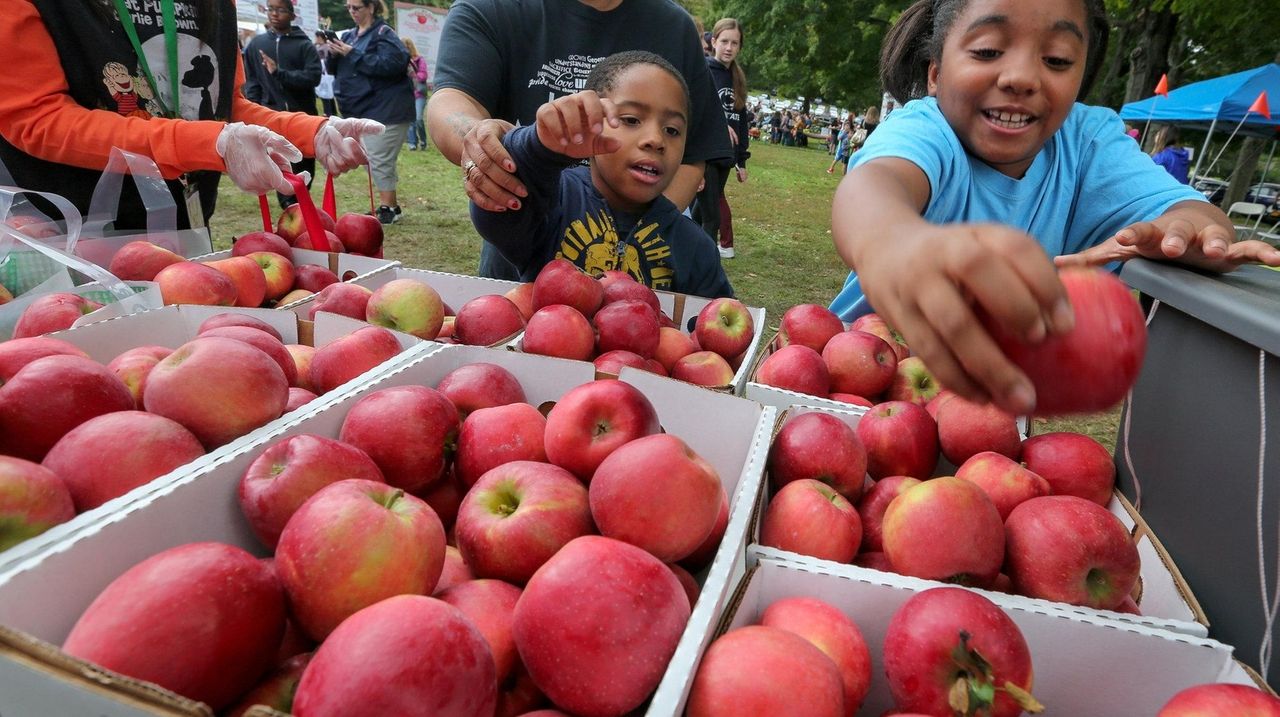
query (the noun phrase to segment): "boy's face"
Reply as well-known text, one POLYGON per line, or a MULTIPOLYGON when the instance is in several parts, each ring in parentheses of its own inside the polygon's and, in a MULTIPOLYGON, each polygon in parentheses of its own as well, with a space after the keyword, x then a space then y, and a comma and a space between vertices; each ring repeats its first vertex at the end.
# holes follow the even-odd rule
POLYGON ((1063 124, 1077 97, 1085 70, 1087 45, 1085 35, 1088 27, 1082 0, 972 0, 957 18, 945 38, 940 61, 929 64, 929 93, 937 98, 940 110, 967 150, 1001 173, 1017 178, 1022 177, 1042 147, 1063 124))
POLYGON ((686 140, 687 108, 684 93, 678 80, 659 67, 647 64, 637 64, 626 69, 615 80, 613 89, 606 95, 616 106, 620 124, 615 130, 605 123, 604 134, 618 140, 621 145, 617 152, 595 156, 590 163, 594 182, 610 205, 634 212, 643 209, 668 187, 681 163, 686 140))

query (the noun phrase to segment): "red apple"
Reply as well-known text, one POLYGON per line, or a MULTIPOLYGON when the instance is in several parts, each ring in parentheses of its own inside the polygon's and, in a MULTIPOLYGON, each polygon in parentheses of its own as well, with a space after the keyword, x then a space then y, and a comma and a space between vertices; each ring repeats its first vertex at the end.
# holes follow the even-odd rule
POLYGON ((225 444, 281 416, 288 401, 288 382, 278 364, 264 352, 243 342, 221 337, 201 337, 183 345, 158 364, 148 376, 144 400, 145 410, 174 420, 186 427, 209 449, 225 444))
POLYGON ((267 333, 279 341, 283 341, 282 336, 279 331, 265 321, 249 315, 228 312, 216 314, 202 322, 197 330, 197 335, 201 335, 210 330, 230 326, 240 326, 252 328, 267 333))
POLYGON ((918 479, 906 476, 888 476, 877 481, 861 498, 857 504, 857 508, 861 521, 863 532, 861 550, 865 552, 883 552, 883 524, 884 514, 893 500, 904 491, 920 483, 918 479))
POLYGON ((596 351, 600 354, 615 350, 630 351, 646 359, 654 357, 659 341, 659 326, 656 311, 646 302, 635 300, 623 300, 606 304, 595 315, 592 322, 596 332, 596 351))
POLYGON ((1181 690, 1162 707, 1156 717, 1280 717, 1280 700, 1252 686, 1220 683, 1198 685, 1181 690))
POLYGON ((43 336, 0 341, 0 386, 12 379, 20 369, 37 359, 55 355, 69 355, 89 359, 88 355, 77 346, 64 340, 43 336))
POLYGON ((443 569, 445 539, 443 526, 433 510, 425 502, 384 483, 350 478, 323 487, 299 507, 285 525, 276 548, 277 571, 289 597, 290 612, 304 632, 316 640, 323 640, 344 620, 365 607, 397 595, 430 595, 443 569))
POLYGON ((861 496, 866 478, 867 454, 853 428, 835 416, 827 413, 801 413, 788 420, 775 438, 768 457, 768 467, 771 483, 775 489, 793 481, 803 479, 814 479, 829 485, 849 501, 854 502, 861 496))
POLYGON ((316 394, 308 390, 296 387, 290 387, 288 390, 288 398, 284 412, 289 413, 305 405, 319 397, 316 394))
POLYGON ((831 400, 849 404, 866 408, 870 408, 875 405, 873 402, 863 397, 853 394, 835 392, 827 396, 831 400))
POLYGON ((536 408, 526 403, 513 403, 503 406, 479 409, 469 414, 462 422, 456 444, 454 465, 457 477, 468 487, 472 486, 481 475, 494 468, 512 461, 546 461, 544 442, 546 420, 536 408))
POLYGON ((1106 610, 1116 609, 1131 592, 1139 577, 1140 565, 1139 553, 1123 523, 1106 509, 1085 499, 1072 496, 1045 496, 1028 500, 1014 509, 1005 524, 1007 540, 1005 565, 1016 591, 1025 595, 1106 610))
POLYGON ((1016 506, 1032 498, 1049 495, 1051 491, 1049 483, 1043 478, 1016 461, 995 452, 986 451, 973 455, 956 470, 956 477, 974 483, 983 489, 996 507, 1003 521, 1016 506))
POLYGON ((314 653, 308 651, 289 657, 274 669, 238 701, 237 705, 226 713, 226 717, 243 717, 247 711, 256 705, 262 705, 287 714, 292 711, 293 700, 303 672, 314 653))
MULTIPOLYGON (((296 241, 299 236, 307 231, 300 204, 294 204, 284 209, 278 218, 275 233, 291 244, 296 245, 296 241)), ((336 221, 325 212, 317 211, 322 228, 332 232, 336 227, 336 221)), ((310 248, 309 244, 306 248, 310 248)))
POLYGON ((944 388, 932 399, 927 403, 925 407, 929 414, 936 421, 938 412, 943 404, 945 404, 949 399, 954 398, 957 394, 949 390, 944 388))
POLYGON ((534 682, 558 707, 573 714, 622 715, 642 705, 659 683, 691 613, 683 588, 669 568, 647 552, 625 543, 600 536, 584 536, 571 541, 540 568, 529 581, 516 607, 513 628, 517 649, 534 682))
POLYGON ((671 373, 672 378, 707 387, 715 387, 732 386, 735 371, 723 357, 713 351, 696 351, 685 356, 678 360, 672 368, 671 373))
POLYGON ((1075 316, 1074 327, 1067 334, 1051 335, 1037 344, 1025 344, 989 319, 984 323, 1002 350, 1032 381, 1036 392, 1035 415, 1056 415, 1104 411, 1122 401, 1135 382, 1142 365, 1146 347, 1146 327, 1143 312, 1127 286, 1111 273, 1098 269, 1067 269, 1058 273, 1075 316))
POLYGON ((544 265, 535 279, 532 293, 534 313, 543 308, 554 305, 564 305, 574 308, 588 320, 593 317, 603 303, 603 288, 600 283, 564 258, 557 258, 544 265))
POLYGON ((71 328, 76 320, 104 306, 99 303, 73 293, 58 292, 39 297, 25 308, 15 324, 12 338, 17 339, 34 337, 71 328))
POLYGON ((763 545, 845 564, 858 553, 862 530, 858 513, 850 503, 829 486, 816 480, 802 479, 787 484, 772 497, 762 522, 759 542, 763 545))
POLYGON ((548 414, 545 437, 546 453, 549 461, 566 469, 585 482, 589 482, 593 473, 609 454, 628 441, 659 432, 658 416, 648 398, 635 387, 617 380, 595 380, 570 390, 555 405, 548 414))
POLYGON ((207 262, 206 265, 220 271, 232 280, 236 288, 236 296, 235 305, 242 307, 260 307, 264 302, 267 290, 265 271, 254 259, 246 256, 241 256, 207 262))
POLYGON ((19 231, 26 236, 34 238, 50 238, 59 236, 64 233, 57 225, 51 222, 44 216, 37 213, 36 215, 28 214, 11 214, 3 220, 5 224, 19 231))
POLYGON ((661 307, 657 295, 652 288, 638 281, 625 272, 614 270, 604 271, 599 281, 603 289, 603 304, 626 300, 638 300, 650 306, 656 315, 661 313, 661 307))
POLYGON ((302 289, 314 293, 319 292, 327 286, 332 284, 339 283, 340 279, 334 272, 323 266, 308 264, 302 264, 295 267, 295 276, 294 289, 302 289))
POLYGON ((896 571, 906 575, 976 587, 989 587, 1000 570, 1005 556, 1005 536, 1003 523, 997 510, 983 490, 974 484, 954 477, 942 477, 924 481, 905 490, 886 508, 882 525, 883 548, 896 571))
POLYGON ((831 338, 837 334, 843 332, 845 327, 839 318, 826 307, 815 304, 800 304, 790 308, 783 314, 780 324, 780 338, 785 336, 785 345, 792 345, 796 344, 806 346, 820 353, 831 338))
POLYGON ((748 309, 741 301, 731 298, 716 298, 709 303, 700 311, 696 320, 694 332, 697 338, 698 344, 702 349, 713 351, 728 359, 738 356, 748 349, 754 336, 754 321, 748 309))
POLYGON ((433 288, 424 282, 412 279, 394 279, 375 290, 368 300, 364 318, 370 323, 410 334, 425 340, 432 340, 438 335, 445 315, 444 307, 439 295, 433 288))
POLYGON ((41 464, 61 477, 72 497, 78 513, 89 510, 172 471, 204 455, 204 448, 193 434, 175 421, 142 411, 117 411, 88 420, 70 431, 51 448, 41 464))
POLYGON ((291 259, 282 254, 271 251, 255 251, 244 255, 255 261, 263 270, 267 285, 265 296, 266 301, 276 301, 281 305, 288 303, 280 300, 292 290, 295 281, 296 271, 291 259))
POLYGON ((344 245, 338 237, 333 231, 327 229, 323 232, 324 238, 320 240, 320 245, 318 248, 311 237, 310 231, 304 231, 297 237, 293 243, 294 248, 334 253, 343 253, 345 249, 344 245))
POLYGON ((278 254, 292 261, 293 257, 293 248, 288 241, 274 232, 254 231, 245 234, 234 240, 231 249, 232 256, 246 256, 255 252, 269 252, 278 254))
POLYGON ((452 403, 438 391, 422 386, 403 386, 383 389, 367 394, 353 405, 344 420, 339 439, 365 451, 379 467, 388 484, 410 491, 420 491, 432 485, 443 477, 460 425, 458 414, 452 403))
POLYGON ((278 441, 261 453, 247 468, 238 485, 238 502, 253 532, 266 547, 274 549, 288 520, 306 500, 326 486, 347 479, 357 479, 375 482, 384 482, 380 471, 367 454, 357 448, 333 439, 311 434, 299 434, 278 441))
POLYGON ((294 714, 300 716, 380 717, 428 713, 442 717, 469 717, 494 714, 497 684, 494 662, 484 637, 460 610, 437 599, 416 595, 401 595, 378 602, 355 613, 322 644, 303 674, 294 702, 294 714))
POLYGON ((525 327, 525 322, 518 307, 507 298, 496 295, 484 295, 469 301, 458 310, 455 320, 454 335, 459 342, 467 345, 492 346, 511 338, 525 327))
POLYGON ((650 368, 648 360, 630 351, 622 350, 612 350, 596 357, 593 361, 597 373, 613 376, 619 376, 623 367, 631 367, 646 371, 650 368))
POLYGON ((526 396, 518 379, 507 368, 491 363, 471 363, 453 370, 439 381, 436 388, 454 403, 463 418, 480 408, 525 402, 526 396))
POLYGON ((526 353, 586 361, 594 355, 595 337, 591 324, 578 310, 566 305, 555 304, 538 309, 528 321, 521 342, 521 350, 526 353))
POLYGON ((465 562, 458 548, 451 545, 446 545, 445 552, 444 566, 433 595, 438 597, 444 591, 454 586, 472 580, 476 580, 475 576, 465 562))
POLYGON ((831 337, 821 354, 830 374, 830 388, 832 392, 849 393, 870 398, 880 395, 888 389, 896 373, 897 359, 891 347, 877 336, 862 331, 846 331, 831 337))
POLYGON ((294 362, 296 379, 293 385, 300 389, 304 389, 315 394, 321 393, 315 386, 311 378, 311 368, 317 349, 303 344, 286 344, 285 347, 294 362))
POLYGON ((221 337, 237 340, 259 349, 268 355, 279 367, 289 385, 294 385, 297 380, 297 367, 292 356, 280 340, 258 329, 244 326, 223 326, 203 331, 199 336, 204 337, 221 337))
POLYGON ((1018 432, 1015 417, 991 404, 978 404, 957 396, 949 400, 939 407, 937 418, 939 446, 943 454, 952 464, 959 466, 975 454, 985 451, 992 451, 1016 460, 1021 453, 1021 437, 1018 432))
POLYGON ((886 394, 890 400, 907 401, 925 407, 941 390, 941 386, 919 357, 907 357, 898 362, 895 375, 886 394))
POLYGON ((369 326, 337 339, 315 350, 310 363, 310 381, 317 393, 326 393, 359 376, 397 355, 401 350, 400 343, 390 331, 381 327, 369 326))
POLYGON ((518 584, 526 583, 537 569, 573 539, 593 532, 587 491, 577 479, 563 469, 549 464, 526 461, 515 461, 497 467, 482 475, 462 501, 455 530, 459 549, 467 565, 476 576, 501 579, 518 584))
POLYGON ((1022 458, 1028 469, 1042 476, 1049 483, 1053 495, 1075 495, 1105 506, 1109 504, 1115 483, 1116 470, 1110 453, 1099 442, 1081 434, 1066 432, 1039 434, 1024 441, 1022 447, 1022 458))
POLYGON ((727 528, 730 509, 727 493, 722 492, 722 498, 716 520, 711 532, 701 545, 689 555, 680 561, 680 565, 692 571, 698 571, 710 565, 719 549, 727 528))
POLYGON ((926 479, 932 476, 937 465, 939 450, 936 424, 926 411, 915 404, 899 401, 890 401, 875 405, 863 415, 857 424, 856 432, 867 452, 868 471, 873 480, 895 475, 926 479))
POLYGON ((876 551, 867 552, 863 551, 858 554, 853 561, 853 565, 883 572, 895 572, 893 567, 887 556, 884 552, 876 551))
POLYGON ((858 627, 851 619, 830 604, 814 598, 796 597, 777 601, 768 606, 761 616, 760 624, 785 630, 798 635, 819 649, 836 664, 841 676, 844 698, 844 714, 853 714, 859 710, 870 689, 872 677, 872 662, 870 652, 858 627))
POLYGON ((514 303, 520 311, 522 318, 527 322, 534 313, 533 302, 533 290, 534 286, 532 282, 526 282, 515 287, 506 292, 503 296, 514 303))
POLYGON ((369 214, 348 212, 341 215, 336 221, 334 231, 347 252, 370 257, 381 257, 383 248, 384 236, 383 227, 377 218, 369 214))
POLYGON ((269 668, 285 627, 285 598, 271 567, 240 548, 218 543, 192 543, 165 550, 133 566, 110 583, 81 615, 62 646, 66 653, 135 679, 149 681, 219 711, 247 690, 269 668))
POLYGON ((689 336, 685 334, 676 328, 663 326, 659 331, 659 341, 654 356, 669 374, 679 359, 696 351, 697 350, 689 336))
POLYGON ((830 389, 830 378, 828 369, 820 354, 809 347, 798 344, 793 344, 774 351, 761 364, 757 370, 756 380, 762 384, 809 395, 826 396, 830 389))
POLYGON ((715 525, 724 494, 719 476, 714 468, 678 437, 668 434, 656 434, 635 439, 621 446, 601 462, 591 478, 589 494, 592 517, 601 534, 642 548, 665 563, 678 561, 688 556, 707 539, 715 525))
POLYGON ((713 642, 701 660, 690 692, 686 714, 690 717, 727 717, 741 715, 805 715, 809 717, 841 717, 854 713, 844 707, 844 689, 837 664, 806 639, 788 630, 760 625, 749 625, 731 631, 713 642))
POLYGON ((185 261, 169 265, 159 271, 154 280, 159 286, 165 305, 186 304, 220 306, 231 306, 236 304, 238 293, 236 285, 230 277, 214 268, 205 264, 189 261, 185 261))
POLYGON ((456 477, 456 471, 451 467, 443 478, 426 489, 417 491, 415 495, 429 504, 440 518, 450 536, 450 543, 455 543, 453 530, 461 503, 469 488, 456 477))
POLYGON ((105 367, 87 358, 67 355, 53 355, 37 359, 29 363, 0 388, 0 453, 35 461, 42 460, 51 447, 70 430, 90 419, 107 413, 134 409, 133 396, 120 380, 105 367))
POLYGON ((875 313, 870 313, 857 318, 850 324, 849 331, 863 331, 878 336, 888 344, 894 351, 896 358, 900 361, 910 355, 910 351, 902 336, 887 324, 884 319, 875 313))
POLYGON ((367 314, 367 308, 373 293, 369 288, 358 285, 347 283, 336 283, 326 287, 316 294, 308 309, 307 318, 313 320, 317 312, 323 311, 337 314, 360 320, 366 320, 367 314))
POLYGON ((130 242, 119 248, 109 261, 108 272, 124 281, 152 281, 161 269, 172 264, 185 261, 184 257, 170 250, 144 240, 130 242))
POLYGON ((289 291, 279 298, 275 303, 275 308, 282 308, 307 299, 316 295, 304 289, 297 289, 289 291))
POLYGON ((987 598, 966 589, 948 587, 925 590, 908 599, 891 617, 884 638, 884 667, 890 692, 899 711, 939 715, 953 713, 957 699, 970 706, 971 713, 1002 717, 1015 717, 1038 705, 1030 695, 1034 673, 1029 649, 1023 635, 1011 618, 987 598))
POLYGON ((18 458, 0 455, 0 552, 74 517, 75 511, 71 496, 65 484, 56 474, 38 464, 18 458))
POLYGON ((515 608, 521 594, 521 589, 502 580, 480 579, 462 583, 438 594, 438 598, 460 610, 478 629, 488 644, 496 666, 497 684, 503 684, 514 673, 519 660, 512 634, 512 621, 515 608))

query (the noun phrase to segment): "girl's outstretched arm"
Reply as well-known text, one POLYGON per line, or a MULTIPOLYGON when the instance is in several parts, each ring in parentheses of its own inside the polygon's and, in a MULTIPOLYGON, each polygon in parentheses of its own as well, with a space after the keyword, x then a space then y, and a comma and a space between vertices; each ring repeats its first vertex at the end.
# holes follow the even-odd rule
POLYGON ((972 400, 989 401, 1013 413, 1027 413, 1034 407, 1034 390, 1029 379, 1005 357, 980 322, 981 313, 1030 342, 1038 342, 1049 334, 1069 331, 1074 318, 1051 261, 1033 237, 1010 227, 993 224, 932 224, 921 217, 931 191, 926 176, 915 164, 898 158, 875 159, 852 170, 839 185, 833 208, 833 239, 843 260, 857 272, 863 291, 878 313, 897 329, 943 385, 972 400))

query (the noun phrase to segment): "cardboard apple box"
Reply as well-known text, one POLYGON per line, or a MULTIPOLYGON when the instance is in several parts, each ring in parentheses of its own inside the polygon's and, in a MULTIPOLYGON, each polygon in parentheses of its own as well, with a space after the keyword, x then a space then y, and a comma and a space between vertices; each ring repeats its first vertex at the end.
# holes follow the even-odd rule
MULTIPOLYGON (((1232 657, 1232 649, 1222 643, 1144 626, 1118 622, 1101 615, 1061 610, 1044 610, 1000 594, 983 593, 1012 618, 1028 642, 1034 666, 1033 694, 1046 706, 1045 716, 1129 717, 1155 714, 1177 691, 1197 684, 1222 682, 1255 685, 1248 674, 1232 657)), ((802 596, 820 599, 839 609, 857 624, 872 655, 872 686, 859 714, 879 715, 893 706, 885 679, 882 655, 885 633, 891 617, 911 596, 935 585, 887 573, 866 570, 853 575, 822 564, 805 565, 762 557, 735 589, 726 608, 718 617, 714 638, 741 626, 758 623, 766 607, 781 599, 802 596)), ((652 704, 648 715, 682 715, 688 695, 687 688, 675 701, 652 704)), ((697 662, 680 666, 695 675, 697 662)))
MULTIPOLYGON (((271 309, 174 305, 111 319, 48 335, 76 345, 96 361, 105 365, 125 350, 147 345, 157 345, 176 348, 195 338, 199 326, 211 316, 226 313, 244 314, 262 320, 277 330, 285 343, 299 343, 298 321, 292 314, 271 309)), ((5 551, 0 551, 0 569, 37 554, 161 486, 213 463, 242 445, 253 442, 255 435, 293 415, 286 414, 268 425, 205 454, 200 458, 102 505, 79 514, 69 521, 56 526, 5 551)), ((306 343, 319 347, 368 325, 347 318, 322 312, 317 318, 315 340, 306 343)), ((405 350, 423 342, 415 337, 393 331, 405 350)), ((390 362, 383 364, 373 372, 403 359, 407 355, 402 353, 390 362)), ((345 386, 326 394, 322 399, 345 393, 345 386)), ((439 346, 431 343, 429 351, 439 346)))
MULTIPOLYGON (((443 346, 425 342, 406 353, 411 356, 342 395, 329 394, 285 418, 253 433, 198 471, 188 472, 59 542, 49 550, 0 571, 0 693, 5 696, 4 716, 207 714, 207 706, 182 699, 158 687, 110 673, 66 655, 57 649, 83 611, 105 586, 131 566, 164 550, 191 542, 216 541, 237 545, 260 555, 265 554, 240 511, 236 489, 245 469, 269 446, 286 437, 303 433, 336 437, 349 408, 368 393, 393 386, 434 385, 454 368, 474 362, 494 362, 513 372, 524 386, 529 402, 538 406, 558 399, 571 388, 594 379, 592 367, 586 363, 466 346, 443 346), (12 694, 22 694, 21 701, 8 700, 12 694)), ((745 544, 749 510, 758 494, 774 410, 745 400, 638 371, 624 370, 620 379, 637 387, 653 402, 664 430, 681 438, 715 467, 731 500, 730 526, 710 567, 701 575, 702 591, 671 665, 686 665, 698 657, 712 631, 714 617, 724 608, 729 588, 745 571, 745 544)), ((657 693, 678 695, 688 677, 676 666, 665 674, 657 693)))
MULTIPOLYGON (((1208 635, 1208 620, 1195 597, 1165 549, 1155 537, 1150 528, 1123 496, 1115 492, 1108 508, 1129 530, 1138 549, 1141 560, 1139 583, 1140 594, 1134 597, 1143 615, 1098 610, 1040 599, 975 589, 988 597, 999 596, 1012 603, 1038 610, 1052 609, 1199 637, 1208 635)), ((763 558, 773 558, 807 566, 818 566, 841 575, 853 577, 885 573, 853 565, 837 563, 760 545, 759 538, 763 519, 770 500, 769 480, 761 480, 759 500, 753 512, 752 524, 748 536, 748 566, 763 558)), ((807 406, 793 406, 779 418, 779 429, 788 416, 811 412, 829 413, 855 428, 865 411, 830 409, 807 406)), ((954 475, 954 467, 941 458, 935 475, 954 475)), ((942 582, 899 576, 902 580, 915 581, 921 586, 940 586, 942 582)))
MULTIPOLYGON (((489 295, 502 295, 520 284, 516 282, 402 267, 397 265, 354 278, 350 281, 373 291, 393 280, 400 279, 414 279, 427 284, 436 290, 445 304, 455 312, 464 304, 477 297, 489 295)), ((283 307, 296 314, 304 331, 309 323, 307 316, 315 299, 313 295, 283 307)), ((518 336, 519 332, 494 343, 495 347, 507 344, 518 336)))

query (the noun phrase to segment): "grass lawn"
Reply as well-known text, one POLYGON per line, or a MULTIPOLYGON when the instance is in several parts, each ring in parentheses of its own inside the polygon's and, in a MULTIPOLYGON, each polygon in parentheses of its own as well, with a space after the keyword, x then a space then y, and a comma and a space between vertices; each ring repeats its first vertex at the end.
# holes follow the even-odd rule
MULTIPOLYGON (((733 210, 736 257, 725 261, 725 268, 739 298, 749 305, 764 307, 773 326, 786 308, 801 303, 827 304, 841 285, 848 271, 831 246, 830 207, 838 176, 824 172, 831 159, 817 141, 805 149, 754 142, 748 183, 730 182, 726 191, 733 210)), ((478 264, 480 241, 471 226, 460 170, 435 151, 406 152, 399 156, 400 183, 399 198, 405 218, 386 229, 385 256, 409 266, 473 275, 478 264)), ((212 226, 215 248, 228 248, 232 237, 261 227, 257 201, 224 180, 212 226)), ((1118 411, 1063 421, 1036 421, 1035 431, 1072 430, 1090 435, 1111 449, 1116 435, 1118 411)), ((365 174, 341 176, 337 185, 338 211, 358 211, 368 204, 365 174)), ((312 193, 318 203, 323 184, 316 182, 312 193)))

